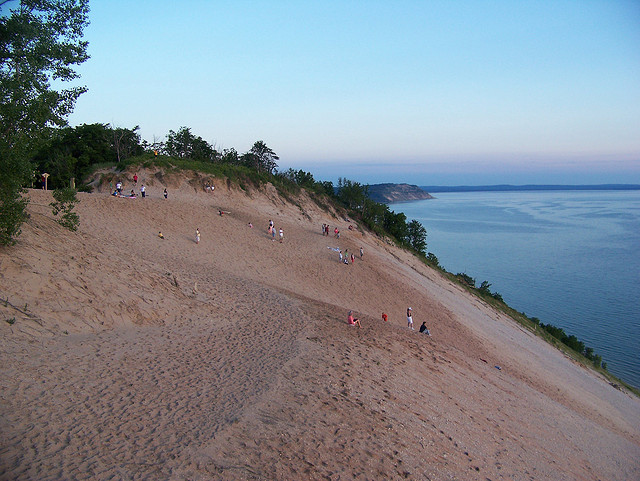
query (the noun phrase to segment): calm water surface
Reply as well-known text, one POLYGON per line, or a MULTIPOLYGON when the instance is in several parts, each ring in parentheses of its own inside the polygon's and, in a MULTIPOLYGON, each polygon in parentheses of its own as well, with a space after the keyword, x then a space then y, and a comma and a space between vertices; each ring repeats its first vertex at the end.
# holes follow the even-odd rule
POLYGON ((554 191, 550 192, 501 192, 437 193, 436 199, 390 205, 391 210, 405 213, 408 219, 419 220, 427 230, 428 251, 435 254, 445 269, 454 273, 463 272, 476 279, 477 287, 484 279, 492 283, 490 291, 500 293, 510 306, 542 321, 561 327, 569 334, 573 334, 601 355, 612 373, 640 388, 640 191, 554 191))

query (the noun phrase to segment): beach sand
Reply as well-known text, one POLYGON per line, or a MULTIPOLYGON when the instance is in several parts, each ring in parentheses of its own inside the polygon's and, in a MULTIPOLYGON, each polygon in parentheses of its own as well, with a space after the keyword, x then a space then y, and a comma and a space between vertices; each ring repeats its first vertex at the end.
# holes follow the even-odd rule
MULTIPOLYGON (((79 195, 80 230, 68 232, 51 218, 51 192, 29 191, 31 219, 24 225, 17 246, 0 249, 0 322, 0 339, 0 480, 43 480, 348 480, 412 479, 417 480, 640 480, 640 401, 570 359, 405 252, 312 202, 304 193, 285 203, 271 186, 244 191, 217 178, 213 194, 202 191, 202 178, 147 170, 137 173, 147 188, 147 199, 118 199, 103 191, 79 195), (357 254, 354 265, 339 264, 335 247, 357 254), (269 219, 284 230, 284 242, 273 241, 267 231, 269 219), (323 222, 341 229, 340 239, 320 234, 323 222), (345 324, 350 309, 362 320, 362 330, 345 324), (413 308, 415 331, 407 330, 405 312, 413 308), (422 321, 426 321, 433 337, 417 333, 422 321), (195 244, 196 227, 202 239, 195 244), (161 197, 166 185, 170 198, 161 197)), ((125 192, 131 189, 131 172, 125 180, 125 192)))

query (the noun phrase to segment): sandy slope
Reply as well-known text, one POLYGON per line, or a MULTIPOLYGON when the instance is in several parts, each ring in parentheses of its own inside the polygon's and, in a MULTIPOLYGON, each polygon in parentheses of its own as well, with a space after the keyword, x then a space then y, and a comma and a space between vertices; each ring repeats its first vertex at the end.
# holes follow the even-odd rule
POLYGON ((31 191, 31 216, 17 246, 0 250, 0 298, 0 319, 15 319, 15 323, 0 322, 0 440, 0 479, 202 479, 476 479, 623 480, 640 479, 640 402, 579 366, 403 252, 366 233, 348 230, 348 223, 301 197, 285 204, 272 189, 247 194, 216 178, 214 194, 201 191, 202 179, 144 171, 137 173, 148 188, 148 199, 116 199, 103 192, 80 195, 81 230, 71 234, 51 220, 50 193, 31 191), (332 246, 356 252, 363 245, 365 257, 348 266, 339 264, 332 246), (406 330, 406 307, 413 307, 416 328, 427 319, 433 338, 406 330), (272 241, 265 231, 269 218, 285 230, 284 243, 272 241), (341 228, 340 240, 319 234, 323 222, 341 228), (349 308, 363 320, 363 330, 344 324, 349 308), (195 244, 195 228, 201 231, 201 243, 195 244), (389 313, 389 323, 380 321, 381 312, 389 313), (160 195, 168 185, 169 200, 160 195))

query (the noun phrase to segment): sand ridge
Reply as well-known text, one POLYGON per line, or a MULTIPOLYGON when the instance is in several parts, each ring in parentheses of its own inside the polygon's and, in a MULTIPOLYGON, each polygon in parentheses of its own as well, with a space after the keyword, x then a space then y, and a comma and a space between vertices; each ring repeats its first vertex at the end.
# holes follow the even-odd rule
MULTIPOLYGON (((0 252, 1 314, 16 323, 0 322, 1 368, 0 479, 604 479, 640 479, 640 402, 567 358, 411 257, 334 212, 314 205, 304 194, 287 203, 270 187, 245 191, 216 178, 213 194, 200 189, 204 178, 149 170, 137 172, 148 193, 147 199, 114 199, 105 191, 79 195, 80 230, 72 234, 51 220, 49 192, 30 191, 32 214, 17 245, 0 252), (415 328, 425 319, 434 337, 406 330, 405 309, 413 306, 415 328), (340 265, 333 246, 356 253, 362 245, 366 254, 352 265, 340 265), (284 242, 272 241, 266 230, 269 218, 285 230, 284 242), (363 321, 363 330, 347 326, 345 322, 349 308, 363 321), (340 228, 341 239, 319 233, 323 222, 340 228), (201 243, 195 244, 195 228, 201 230, 201 243), (170 195, 166 201, 161 194, 166 185, 170 195)), ((130 172, 124 188, 130 191, 130 172)))

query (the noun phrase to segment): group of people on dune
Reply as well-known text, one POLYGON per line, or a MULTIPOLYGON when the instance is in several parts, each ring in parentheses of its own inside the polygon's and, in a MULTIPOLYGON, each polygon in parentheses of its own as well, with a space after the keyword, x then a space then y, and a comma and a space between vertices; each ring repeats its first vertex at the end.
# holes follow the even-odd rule
MULTIPOLYGON (((361 322, 358 318, 354 318, 352 309, 348 312, 347 323, 352 326, 357 326, 358 328, 362 328, 361 322)), ((407 313, 407 321, 409 329, 414 330, 413 323, 413 319, 412 308, 408 306, 407 313)), ((424 321, 420 327, 418 332, 431 336, 430 330, 426 327, 426 321, 424 321)), ((388 322, 388 317, 386 313, 382 313, 382 319, 384 322, 388 322)))

